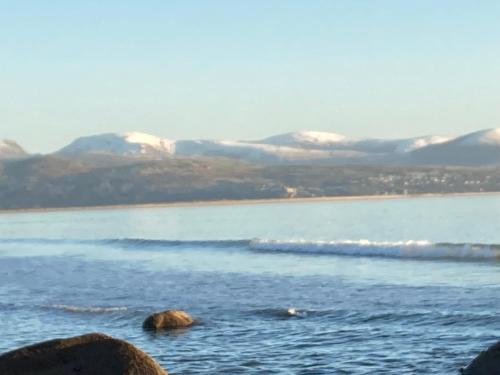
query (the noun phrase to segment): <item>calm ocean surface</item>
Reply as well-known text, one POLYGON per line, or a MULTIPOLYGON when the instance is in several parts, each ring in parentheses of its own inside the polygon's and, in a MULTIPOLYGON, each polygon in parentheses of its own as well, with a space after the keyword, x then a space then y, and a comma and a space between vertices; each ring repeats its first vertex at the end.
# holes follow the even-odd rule
POLYGON ((102 210, 7 214, 0 215, 0 352, 44 340, 98 331, 130 341, 156 358, 171 374, 454 374, 481 350, 500 339, 500 245, 500 196, 386 200, 102 210), (189 330, 158 334, 144 332, 140 326, 148 313, 169 308, 183 308, 202 322, 189 330))

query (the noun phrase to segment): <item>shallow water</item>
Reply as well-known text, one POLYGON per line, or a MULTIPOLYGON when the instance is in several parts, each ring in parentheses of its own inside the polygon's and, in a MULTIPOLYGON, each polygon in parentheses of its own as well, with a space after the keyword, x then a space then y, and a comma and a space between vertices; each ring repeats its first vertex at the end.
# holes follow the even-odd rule
POLYGON ((500 238, 500 196, 405 199, 382 201, 359 201, 79 211, 7 214, 0 216, 0 352, 42 340, 98 331, 129 340, 152 355, 173 374, 243 373, 248 374, 402 374, 453 374, 475 356, 477 352, 500 338, 500 264, 498 257, 500 238), (202 321, 190 330, 156 334, 143 332, 140 325, 148 313, 167 308, 184 308, 202 321))

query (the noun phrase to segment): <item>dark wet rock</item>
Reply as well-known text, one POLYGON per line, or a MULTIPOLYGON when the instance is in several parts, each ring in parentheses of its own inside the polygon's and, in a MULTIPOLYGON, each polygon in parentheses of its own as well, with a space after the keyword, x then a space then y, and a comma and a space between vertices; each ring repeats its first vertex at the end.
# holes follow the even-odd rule
POLYGON ((161 368, 158 363, 145 353, 126 341, 115 339, 109 336, 97 333, 86 334, 86 335, 63 339, 52 340, 25 347, 0 355, 0 374, 5 375, 69 375, 74 374, 89 375, 167 375, 166 371, 161 368))
POLYGON ((190 315, 185 312, 181 310, 166 310, 166 311, 155 313, 151 315, 145 320, 143 324, 143 328, 149 330, 155 330, 176 329, 189 327, 195 323, 194 319, 190 315))
POLYGON ((465 369, 461 369, 460 373, 466 375, 500 375, 500 341, 486 350, 481 352, 465 369))

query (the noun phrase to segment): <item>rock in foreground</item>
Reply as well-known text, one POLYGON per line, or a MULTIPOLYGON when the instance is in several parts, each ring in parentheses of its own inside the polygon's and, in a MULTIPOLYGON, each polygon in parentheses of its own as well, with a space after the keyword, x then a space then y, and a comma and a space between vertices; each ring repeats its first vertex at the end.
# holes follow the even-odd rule
POLYGON ((74 374, 89 375, 167 375, 166 371, 161 368, 158 363, 142 351, 125 341, 113 338, 109 336, 97 333, 93 333, 65 339, 56 339, 25 347, 0 355, 0 374, 5 375, 69 375, 74 374))
POLYGON ((188 327, 194 324, 194 319, 190 315, 183 311, 179 310, 168 310, 153 314, 146 319, 143 324, 143 328, 149 330, 153 330, 176 329, 188 327))
POLYGON ((466 368, 461 370, 461 374, 468 375, 500 375, 500 341, 486 350, 481 352, 466 368))

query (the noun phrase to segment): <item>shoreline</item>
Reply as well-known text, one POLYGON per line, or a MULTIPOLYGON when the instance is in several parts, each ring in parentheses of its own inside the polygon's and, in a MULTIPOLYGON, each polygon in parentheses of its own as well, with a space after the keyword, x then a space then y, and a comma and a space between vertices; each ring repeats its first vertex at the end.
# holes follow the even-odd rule
POLYGON ((410 194, 367 195, 351 196, 337 196, 315 197, 281 198, 249 199, 233 200, 216 200, 194 201, 186 201, 155 203, 88 206, 51 207, 43 208, 0 209, 0 215, 4 214, 43 213, 86 210, 91 211, 131 209, 144 209, 186 207, 228 206, 233 205, 258 205, 273 204, 294 203, 292 204, 305 203, 334 202, 388 200, 429 198, 463 197, 472 196, 500 196, 500 191, 496 192, 479 192, 457 193, 432 193, 410 194))

